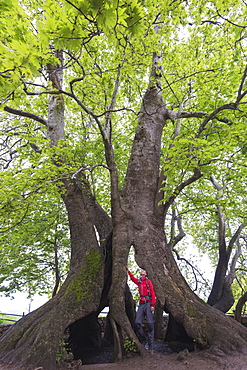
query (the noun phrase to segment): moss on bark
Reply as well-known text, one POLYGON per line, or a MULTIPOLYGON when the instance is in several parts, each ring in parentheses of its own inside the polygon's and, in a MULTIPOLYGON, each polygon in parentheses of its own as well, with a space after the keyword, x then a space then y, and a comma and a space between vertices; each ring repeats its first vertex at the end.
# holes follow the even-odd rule
POLYGON ((72 302, 74 304, 86 299, 90 299, 90 298, 94 292, 97 285, 97 281, 102 265, 102 258, 101 254, 94 251, 91 251, 85 258, 85 260, 79 272, 71 281, 68 286, 66 290, 65 296, 69 295, 73 295, 72 302))

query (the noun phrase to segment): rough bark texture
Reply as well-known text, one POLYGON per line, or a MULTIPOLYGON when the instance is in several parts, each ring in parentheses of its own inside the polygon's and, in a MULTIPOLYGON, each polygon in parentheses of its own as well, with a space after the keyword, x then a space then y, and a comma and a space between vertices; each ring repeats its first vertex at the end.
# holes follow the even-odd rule
POLYGON ((72 261, 70 271, 66 280, 57 295, 37 310, 22 319, 7 332, 5 336, 1 338, 0 351, 2 362, 16 364, 16 370, 22 366, 26 369, 32 369, 38 366, 42 366, 47 370, 55 370, 56 355, 60 341, 66 328, 75 321, 90 314, 98 309, 100 302, 104 281, 103 276, 103 257, 96 240, 92 225, 86 211, 82 206, 80 194, 75 192, 66 199, 68 212, 70 213, 70 204, 73 204, 73 216, 70 221, 72 250, 72 261), (78 203, 78 207, 74 206, 78 203))
MULTIPOLYGON (((118 329, 119 325, 132 341, 135 341, 138 351, 142 353, 143 349, 131 327, 124 310, 124 287, 126 280, 126 267, 129 249, 132 244, 135 246, 136 240, 135 231, 143 235, 143 230, 149 232, 148 228, 154 211, 157 209, 155 201, 159 177, 159 161, 161 141, 160 140, 165 121, 166 108, 162 96, 160 88, 156 83, 156 79, 150 83, 143 100, 138 126, 134 140, 131 154, 127 171, 125 183, 120 197, 115 196, 116 200, 113 204, 113 261, 112 284, 109 296, 110 300, 110 311, 114 334, 115 343, 117 343, 115 357, 117 359, 122 357, 122 347, 121 336, 118 329)), ((151 247, 146 244, 147 258, 150 257, 151 247)), ((151 77, 156 78, 156 68, 151 72, 151 77)), ((161 217, 158 222, 159 226, 163 225, 161 217)), ((157 55, 153 59, 158 60, 157 55)))
POLYGON ((157 299, 155 307, 154 318, 154 322, 155 338, 158 339, 163 340, 164 338, 164 325, 163 312, 163 308, 160 303, 158 299, 157 299))
MULTIPOLYGON (((221 312, 209 306, 198 298, 190 289, 179 271, 171 251, 167 244, 163 229, 164 208, 156 204, 157 194, 159 190, 159 165, 161 136, 166 117, 166 109, 158 83, 150 85, 144 97, 139 123, 133 145, 125 183, 121 196, 124 211, 126 216, 126 220, 122 219, 121 227, 123 231, 121 240, 116 227, 115 232, 122 244, 116 242, 115 247, 116 257, 115 261, 119 274, 115 276, 114 281, 121 283, 126 257, 120 246, 129 242, 135 246, 136 260, 140 267, 145 268, 154 284, 156 292, 161 304, 171 313, 175 320, 183 326, 189 337, 202 346, 210 346, 212 351, 219 349, 226 352, 233 350, 246 350, 247 333, 246 329, 225 317, 221 312), (128 230, 124 232, 124 221, 127 225, 130 219, 128 230), (130 235, 127 240, 126 235, 130 235)), ((121 305, 118 292, 112 288, 111 293, 113 298, 121 305)), ((125 330, 127 326, 119 320, 117 315, 114 311, 114 317, 125 330)), ((194 178, 196 181, 196 170, 194 178)))
MULTIPOLYGON (((110 141, 103 132, 107 163, 111 173, 112 205, 112 224, 88 192, 88 184, 82 182, 78 185, 78 178, 64 183, 67 192, 62 196, 67 208, 71 235, 71 266, 68 277, 58 294, 43 306, 16 324, 2 339, 0 347, 1 362, 16 363, 16 368, 32 369, 38 366, 43 366, 45 370, 54 370, 56 351, 64 331, 70 324, 72 329, 79 320, 80 324, 88 317, 92 317, 92 323, 96 323, 94 314, 109 301, 109 316, 114 342, 114 351, 113 356, 116 361, 124 356, 123 342, 126 334, 131 341, 135 341, 137 350, 141 353, 145 351, 133 330, 133 309, 126 306, 126 283, 127 279, 126 266, 130 246, 134 245, 136 260, 139 266, 146 269, 150 278, 153 282, 160 303, 184 329, 189 337, 201 346, 209 346, 214 353, 236 351, 247 351, 247 332, 245 328, 199 299, 190 289, 178 268, 164 233, 164 219, 175 195, 162 206, 156 205, 161 196, 159 192, 161 184, 160 163, 161 135, 166 123, 167 111, 162 95, 159 80, 159 57, 154 54, 153 67, 149 86, 143 98, 139 122, 134 140, 124 185, 121 193, 118 188, 118 180, 110 141), (103 274, 103 263, 93 228, 103 216, 106 227, 102 228, 98 225, 99 232, 103 235, 105 231, 106 244, 112 244, 112 249, 106 247, 105 274, 103 274), (111 224, 113 230, 106 239, 111 224)), ((178 190, 200 177, 200 173, 195 169, 194 174, 178 190)), ((62 117, 54 113, 51 117, 62 117)), ((61 128, 57 131, 59 136, 62 132, 61 128)), ((56 107, 53 100, 51 108, 56 107)), ((57 140, 55 133, 52 140, 57 140)))
MULTIPOLYGON (((1 362, 12 363, 13 367, 31 369, 41 366, 47 370, 54 370, 56 361, 56 354, 65 329, 71 324, 97 310, 100 304, 101 296, 104 283, 103 265, 103 254, 98 244, 94 229, 94 223, 89 212, 88 204, 85 200, 86 196, 82 192, 76 180, 64 181, 63 199, 67 209, 71 240, 71 259, 70 270, 67 278, 57 295, 37 310, 22 319, 7 332, 5 336, 1 338, 0 349, 1 362)), ((48 135, 51 145, 55 147, 64 136, 64 104, 61 96, 55 95, 50 98, 48 113, 48 135)), ((58 67, 48 66, 50 75, 54 88, 61 89, 62 79, 62 70, 58 67)), ((56 163, 58 167, 64 159, 60 158, 56 163)), ((57 56, 62 60, 60 51, 57 56)), ((106 223, 109 222, 106 216, 106 223)))
MULTIPOLYGON (((74 292, 69 295, 68 291, 76 283, 72 280, 69 285, 69 279, 67 289, 68 290, 64 290, 64 294, 59 294, 39 309, 21 320, 8 331, 1 341, 1 361, 4 363, 12 363, 12 369, 33 369, 40 365, 48 370, 54 370, 56 361, 56 356, 60 341, 66 328, 78 318, 88 315, 92 310, 97 310, 97 306, 94 302, 98 299, 95 293, 100 288, 92 285, 93 292, 89 292, 92 298, 87 297, 83 300, 74 292), (88 304, 84 303, 88 300, 88 304)), ((78 293, 83 291, 83 286, 77 285, 78 293)))
POLYGON ((241 322, 241 315, 242 309, 247 300, 247 292, 245 292, 240 298, 238 301, 238 302, 236 306, 235 313, 234 317, 236 321, 241 322))

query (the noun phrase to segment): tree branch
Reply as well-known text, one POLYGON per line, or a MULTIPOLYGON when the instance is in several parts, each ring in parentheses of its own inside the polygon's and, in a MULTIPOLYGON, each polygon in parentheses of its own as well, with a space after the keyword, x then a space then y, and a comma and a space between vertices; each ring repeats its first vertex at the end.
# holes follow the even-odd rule
POLYGON ((218 221, 218 236, 219 240, 218 244, 219 248, 219 253, 225 252, 224 253, 228 252, 226 250, 225 232, 225 220, 222 212, 221 211, 220 207, 217 204, 216 209, 217 207, 218 221))
POLYGON ((246 65, 243 75, 239 88, 237 96, 237 100, 235 101, 239 102, 240 102, 240 101, 242 98, 242 92, 243 86, 245 82, 247 75, 247 65, 246 65))
POLYGON ((173 248, 172 250, 176 255, 176 256, 179 261, 183 261, 191 267, 193 275, 194 275, 196 287, 192 290, 195 291, 196 291, 198 287, 198 283, 197 274, 204 280, 204 285, 207 285, 207 283, 200 271, 194 266, 185 258, 180 256, 177 250, 173 248))
MULTIPOLYGON (((209 116, 209 113, 205 112, 195 111, 180 111, 176 112, 172 110, 168 110, 167 113, 168 119, 171 119, 172 121, 184 118, 202 118, 206 116, 209 116)), ((233 121, 230 119, 226 117, 222 118, 215 116, 216 117, 212 117, 220 122, 223 122, 229 124, 233 124, 233 121)), ((241 100, 243 97, 243 93, 241 96, 241 100)), ((245 95, 247 93, 246 91, 245 95)))
POLYGON ((120 85, 120 73, 121 75, 120 64, 118 67, 118 71, 117 76, 115 81, 115 85, 113 93, 111 102, 108 108, 108 111, 106 115, 104 129, 110 141, 111 139, 111 118, 113 110, 115 106, 118 92, 120 85))
POLYGON ((184 106, 181 102, 179 109, 178 115, 178 119, 176 121, 176 126, 174 132, 173 138, 175 139, 180 133, 181 127, 182 117, 179 117, 180 112, 181 113, 184 106))
POLYGON ((182 219, 181 215, 177 215, 175 209, 172 209, 172 213, 171 228, 171 238, 168 244, 172 250, 178 242, 186 235, 183 229, 182 224, 182 219), (175 237, 175 222, 177 223, 178 233, 175 237))
POLYGON ((165 213, 166 215, 167 210, 184 188, 188 186, 197 180, 202 176, 202 174, 198 168, 195 168, 194 170, 194 174, 189 178, 177 186, 174 191, 172 196, 166 201, 164 205, 165 213))
POLYGON ((189 112, 180 110, 177 112, 176 112, 172 110, 167 110, 168 116, 169 119, 173 120, 185 118, 201 118, 208 115, 210 114, 206 112, 192 111, 189 112))
POLYGON ((225 104, 217 108, 209 115, 204 120, 200 126, 198 130, 198 132, 196 136, 195 136, 197 139, 205 128, 208 122, 215 118, 218 113, 224 110, 237 110, 238 108, 238 103, 228 103, 230 104, 225 104))
POLYGON ((92 17, 91 19, 86 16, 79 7, 78 7, 70 1, 68 0, 64 0, 73 7, 80 13, 81 13, 88 22, 91 23, 97 24, 97 23, 92 17))
MULTIPOLYGON (((219 239, 220 245, 224 244, 226 248, 225 241, 225 222, 224 217, 221 211, 219 206, 217 206, 217 211, 219 219, 219 239)), ((235 244, 239 237, 242 231, 246 225, 245 223, 242 223, 231 238, 226 252, 229 260, 232 250, 234 244, 235 244)), ((216 180, 213 175, 209 178, 217 192, 219 193, 220 191, 224 191, 224 187, 219 184, 216 180)))
POLYGON ((236 268, 236 264, 238 259, 241 254, 241 246, 238 238, 235 242, 237 246, 236 250, 235 251, 234 255, 231 262, 229 272, 226 278, 228 280, 229 284, 233 284, 232 283, 235 277, 236 268))
POLYGON ((4 112, 5 111, 12 114, 29 118, 43 124, 43 125, 47 126, 47 121, 41 117, 38 116, 34 114, 20 110, 12 108, 8 106, 5 106, 4 108, 4 112))
POLYGON ((233 246, 235 243, 239 243, 238 240, 239 237, 242 231, 245 227, 246 225, 245 223, 241 223, 240 225, 232 237, 228 246, 227 251, 228 257, 229 259, 233 248, 233 246))
POLYGON ((221 15, 218 9, 217 8, 217 13, 219 16, 221 18, 230 24, 236 27, 237 27, 241 28, 246 29, 246 25, 239 25, 231 21, 227 18, 221 15))
POLYGON ((86 167, 84 166, 80 167, 77 171, 72 174, 71 178, 74 180, 78 180, 81 176, 82 172, 87 171, 91 171, 89 172, 93 171, 94 168, 101 167, 105 168, 109 170, 109 167, 106 166, 102 164, 96 164, 90 167, 86 167))
MULTIPOLYGON (((219 240, 218 241, 219 253, 223 253, 222 252, 226 253, 226 249, 225 232, 225 221, 223 213, 222 213, 220 208, 217 204, 216 206, 218 218, 218 236, 219 240)), ((210 178, 210 180, 219 195, 219 192, 223 190, 223 188, 216 180, 213 175, 210 178)))

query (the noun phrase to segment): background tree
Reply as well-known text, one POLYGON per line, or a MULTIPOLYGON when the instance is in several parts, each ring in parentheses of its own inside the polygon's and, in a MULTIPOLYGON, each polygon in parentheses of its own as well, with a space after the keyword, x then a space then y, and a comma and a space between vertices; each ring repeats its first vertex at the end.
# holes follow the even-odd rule
MULTIPOLYGON (((172 248, 185 236, 187 232, 194 238, 190 240, 191 245, 194 244, 204 253, 208 253, 211 257, 212 263, 215 267, 215 276, 208 299, 208 303, 223 312, 227 312, 232 307, 234 300, 232 289, 232 285, 237 273, 239 264, 239 258, 241 254, 243 255, 245 249, 244 243, 245 212, 244 207, 239 206, 237 199, 236 189, 230 184, 223 180, 221 186, 217 182, 213 176, 210 177, 217 191, 216 196, 210 187, 197 190, 204 194, 204 198, 200 197, 195 197, 188 202, 187 198, 188 194, 180 200, 181 207, 179 213, 184 215, 185 228, 183 227, 181 217, 175 213, 172 220, 178 224, 176 235, 173 227, 170 234, 175 236, 169 242, 172 248), (195 209, 197 217, 193 220, 186 214, 189 213, 195 214, 195 209)), ((194 284, 197 290, 197 278, 200 274, 193 264, 187 261, 194 274, 194 284)), ((185 260, 182 256, 183 252, 176 252, 179 260, 185 260)), ((244 187, 241 191, 244 195, 244 187)), ((237 193, 240 189, 239 185, 237 193)))

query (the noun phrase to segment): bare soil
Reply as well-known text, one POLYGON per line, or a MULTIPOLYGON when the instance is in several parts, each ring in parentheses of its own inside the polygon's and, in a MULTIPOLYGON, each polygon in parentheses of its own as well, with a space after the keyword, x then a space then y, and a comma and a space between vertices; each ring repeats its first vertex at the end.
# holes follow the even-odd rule
MULTIPOLYGON (((81 360, 70 360, 66 363, 58 364, 54 370, 115 370, 148 370, 146 369, 155 370, 247 370, 247 347, 246 349, 246 353, 238 353, 227 355, 220 351, 216 354, 213 354, 206 350, 197 350, 189 352, 187 348, 179 352, 174 352, 166 345, 160 341, 155 341, 155 349, 152 354, 149 350, 145 350, 144 356, 140 356, 134 353, 131 354, 121 362, 115 363, 110 363, 112 348, 107 347, 95 352, 89 352, 83 364, 82 364, 81 360)), ((0 370, 27 370, 17 366, 19 364, 11 365, 0 365, 0 370)), ((34 370, 45 370, 43 367, 39 367, 34 370)))
MULTIPOLYGON (((169 351, 162 353, 156 351, 152 354, 148 351, 141 357, 137 355, 133 355, 118 363, 106 363, 82 365, 80 361, 73 361, 68 365, 58 366, 56 370, 63 370, 67 369, 76 370, 134 370, 148 370, 146 369, 155 370, 247 370, 247 354, 242 354, 236 353, 235 355, 227 356, 215 356, 204 351, 199 351, 189 352, 185 350, 179 353, 173 353, 169 351)), ((18 369, 18 365, 16 363, 15 366, 7 365, 0 365, 0 370, 14 370, 18 369)), ((40 366, 37 370, 46 370, 41 367, 40 366)), ((22 367, 21 370, 25 370, 22 367)))
POLYGON ((114 369, 121 370, 125 370, 129 369, 136 370, 145 370, 149 369, 156 370, 222 370, 247 370, 247 354, 240 354, 238 353, 234 356, 216 356, 210 355, 205 351, 199 351, 191 352, 183 351, 179 353, 173 353, 167 352, 163 353, 155 352, 152 354, 148 352, 142 357, 136 355, 126 359, 120 363, 110 364, 98 364, 84 365, 77 368, 81 370, 110 370, 114 369))
MULTIPOLYGON (((152 353, 146 349, 143 357, 133 353, 119 363, 109 363, 112 351, 108 346, 101 352, 90 353, 88 358, 85 358, 84 364, 82 365, 80 360, 74 361, 69 365, 70 369, 79 370, 132 370, 205 370, 247 370, 247 347, 246 349, 246 353, 236 353, 228 356, 220 351, 214 354, 206 350, 197 350, 189 352, 187 348, 184 349, 178 352, 178 347, 174 347, 174 351, 161 341, 155 341, 154 345, 155 351, 152 353)), ((69 367, 61 367, 56 370, 65 370, 69 367)))

